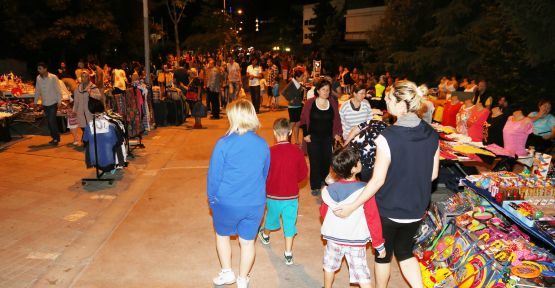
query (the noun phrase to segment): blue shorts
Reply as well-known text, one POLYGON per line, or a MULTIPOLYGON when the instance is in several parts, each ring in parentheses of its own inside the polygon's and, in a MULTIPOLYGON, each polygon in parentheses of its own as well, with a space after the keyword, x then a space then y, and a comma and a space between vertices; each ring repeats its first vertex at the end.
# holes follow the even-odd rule
POLYGON ((277 97, 281 96, 280 95, 279 90, 279 84, 275 84, 272 88, 272 96, 277 97))
POLYGON ((217 203, 212 206, 213 222, 216 233, 221 236, 232 236, 236 235, 245 240, 254 240, 257 234, 264 212, 264 205, 248 206, 224 205, 226 204, 217 203))
POLYGON ((280 228, 280 215, 283 223, 284 237, 293 237, 297 233, 296 224, 298 209, 298 199, 284 200, 267 199, 267 209, 265 223, 264 228, 271 230, 276 230, 280 228))

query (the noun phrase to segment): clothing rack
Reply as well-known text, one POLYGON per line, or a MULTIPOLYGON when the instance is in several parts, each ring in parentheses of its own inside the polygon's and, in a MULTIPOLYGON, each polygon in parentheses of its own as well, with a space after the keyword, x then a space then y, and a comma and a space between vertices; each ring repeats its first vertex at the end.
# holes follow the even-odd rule
MULTIPOLYGON (((135 155, 133 153, 134 150, 139 148, 143 149, 147 147, 142 143, 142 133, 139 133, 139 135, 132 138, 138 138, 139 142, 136 144, 130 145, 129 127, 128 114, 128 109, 126 105, 128 96, 126 90, 116 89, 113 93, 114 97, 119 94, 121 94, 123 99, 123 104, 121 108, 123 116, 123 121, 126 131, 124 135, 126 142, 126 147, 129 158, 135 158, 135 155)), ((132 88, 135 89, 137 88, 132 88)))
MULTIPOLYGON (((129 139, 130 141, 130 137, 128 135, 127 141, 127 145, 128 157, 133 158, 135 158, 133 151, 136 149, 145 149, 146 147, 142 142, 142 132, 141 132, 136 136, 132 138, 138 138, 138 143, 131 145, 129 139)), ((124 119, 125 121, 126 129, 128 128, 127 115, 127 108, 124 104, 123 110, 125 115, 124 119)), ((124 92, 124 97, 127 97, 127 91, 124 92)), ((141 112, 142 118, 146 116, 142 113, 141 112)), ((133 91, 134 90, 139 88, 133 87, 133 91)), ((129 132, 125 134, 129 135, 129 132)), ((145 100, 145 105, 147 105, 145 100)), ((128 101, 123 101, 126 102, 128 101)))
POLYGON ((102 176, 106 173, 103 171, 101 172, 98 167, 99 163, 98 158, 97 137, 96 128, 96 115, 94 115, 93 118, 93 137, 94 141, 95 161, 95 170, 96 178, 84 178, 81 180, 82 185, 86 185, 89 182, 108 182, 109 186, 110 184, 111 186, 116 179, 110 178, 102 178, 102 176))

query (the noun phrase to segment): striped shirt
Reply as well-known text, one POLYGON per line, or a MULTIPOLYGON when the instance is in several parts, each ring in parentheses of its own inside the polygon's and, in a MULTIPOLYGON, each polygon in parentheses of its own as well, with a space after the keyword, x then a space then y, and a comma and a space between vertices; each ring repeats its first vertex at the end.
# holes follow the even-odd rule
POLYGON ((370 104, 365 100, 363 100, 359 108, 355 110, 351 101, 345 102, 341 107, 339 112, 343 131, 343 138, 346 140, 352 128, 358 125, 371 119, 372 117, 372 112, 370 104))

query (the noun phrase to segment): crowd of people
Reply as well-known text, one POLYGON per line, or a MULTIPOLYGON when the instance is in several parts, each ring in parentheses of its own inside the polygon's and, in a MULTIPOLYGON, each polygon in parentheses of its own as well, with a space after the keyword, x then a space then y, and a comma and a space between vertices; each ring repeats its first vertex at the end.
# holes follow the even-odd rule
POLYGON ((486 146, 494 144, 503 149, 510 155, 527 156, 529 152, 527 148, 533 147, 536 152, 547 152, 553 145, 553 139, 555 139, 555 117, 550 113, 552 102, 548 99, 539 99, 537 107, 539 111, 529 111, 526 107, 512 104, 508 96, 494 97, 487 92, 487 83, 484 79, 477 82, 464 78, 460 84, 455 77, 448 79, 444 76, 437 88, 437 99, 444 98, 445 102, 434 119, 443 125, 456 128, 456 132, 469 137, 474 142, 483 142, 486 146))
POLYGON ((292 78, 282 93, 289 102, 289 119, 282 118, 275 120, 273 128, 276 144, 270 147, 255 133, 259 126, 255 105, 245 99, 236 100, 226 107, 231 129, 217 142, 212 155, 208 176, 208 199, 212 211, 221 271, 213 280, 216 285, 237 283, 238 287, 248 287, 248 276, 254 262, 254 241, 257 236, 264 245, 270 244, 270 233, 280 228, 281 217, 285 237, 284 262, 288 265, 293 263, 293 238, 297 234, 296 223, 300 182, 307 177, 307 167, 302 150, 294 136, 294 130, 298 123, 302 131, 310 168, 309 180, 313 195, 321 197, 322 235, 327 241, 323 265, 325 287, 332 287, 334 276, 341 265, 342 258, 346 257, 349 268, 350 282, 369 288, 371 278, 366 259, 366 246, 370 241, 376 250, 376 278, 378 287, 386 287, 390 276, 390 264, 393 254, 400 263, 403 274, 413 287, 421 287, 422 281, 418 264, 412 253, 413 238, 431 198, 431 182, 438 176, 439 162, 438 133, 418 116, 425 104, 422 89, 409 81, 398 79, 384 96, 388 113, 397 119, 390 124, 372 118, 374 112, 366 99, 369 88, 365 82, 359 82, 344 90, 333 89, 331 77, 323 77, 314 82, 314 97, 303 101, 301 79, 303 71, 293 72, 292 78), (238 235, 241 248, 241 264, 238 276, 232 271, 230 240, 231 235, 238 235), (351 93, 351 99, 340 106, 332 92, 351 93), (395 180, 401 177, 408 180, 401 183, 395 180))
MULTIPOLYGON (((439 150, 438 133, 429 125, 434 121, 453 128, 475 142, 494 143, 518 155, 527 153, 525 147, 534 146, 537 152, 552 148, 555 131, 555 118, 551 113, 551 101, 540 100, 537 112, 528 113, 524 108, 510 105, 508 97, 495 97, 487 93, 487 82, 464 79, 459 83, 456 77, 442 78, 438 87, 419 86, 403 77, 394 77, 387 73, 378 77, 341 66, 331 77, 311 74, 307 65, 286 54, 248 50, 229 54, 221 52, 204 54, 185 53, 179 60, 169 54, 166 61, 158 59, 153 66, 153 85, 158 86, 162 96, 167 89, 181 90, 190 109, 204 100, 214 119, 220 119, 221 108, 225 108, 230 127, 214 148, 209 166, 207 192, 216 234, 216 245, 222 271, 212 281, 217 285, 237 283, 238 287, 248 287, 249 277, 255 258, 254 240, 258 237, 263 244, 270 244, 270 233, 283 226, 285 239, 284 262, 289 265, 293 264, 293 240, 297 232, 296 223, 299 206, 299 183, 308 177, 312 196, 321 197, 322 235, 327 242, 323 263, 325 287, 331 287, 342 258, 346 257, 349 268, 350 282, 369 288, 371 278, 366 259, 366 246, 370 241, 376 250, 375 278, 377 287, 387 287, 392 256, 396 257, 404 277, 412 287, 423 287, 418 263, 412 253, 414 237, 431 199, 431 184, 439 173, 439 150), (278 97, 286 98, 289 118, 277 118, 273 126, 276 143, 271 147, 255 132, 260 126, 258 115, 261 111, 266 93, 268 110, 279 110, 278 97), (231 265, 231 239, 232 235, 238 235, 241 248, 241 262, 238 276, 233 271, 231 265)), ((87 97, 100 98, 105 89, 125 89, 127 84, 144 78, 144 67, 137 63, 112 69, 106 65, 102 68, 96 64, 80 62, 73 76, 62 63, 57 75, 74 93, 75 127, 82 127, 87 118, 87 97)), ((48 97, 59 93, 45 64, 39 64, 37 83, 37 98, 41 95, 47 116, 50 108, 60 102, 60 97, 48 97)), ((59 141, 59 135, 52 133, 53 142, 59 141)))
POLYGON ((486 80, 457 82, 456 78, 442 79, 440 86, 429 89, 402 78, 391 77, 389 73, 374 80, 372 76, 362 79, 341 66, 336 77, 321 76, 314 80, 309 91, 303 76, 307 73, 301 69, 293 69, 290 79, 281 93, 288 102, 289 120, 282 118, 276 120, 273 127, 276 144, 270 147, 253 133, 259 127, 256 106, 244 98, 228 106, 228 117, 232 128, 219 140, 213 153, 208 176, 208 197, 214 216, 218 253, 222 269, 213 282, 218 285, 237 283, 238 287, 248 287, 249 272, 254 262, 254 242, 257 233, 261 244, 269 245, 271 232, 281 228, 279 221, 281 216, 285 237, 284 262, 288 265, 293 263, 293 239, 298 232, 295 225, 298 208, 299 184, 308 174, 301 150, 308 154, 310 187, 314 196, 321 197, 322 237, 327 241, 323 263, 325 287, 332 287, 334 276, 345 256, 349 268, 350 282, 365 287, 371 287, 365 247, 370 241, 376 250, 375 269, 376 287, 387 287, 392 256, 396 257, 404 277, 411 287, 422 287, 422 278, 418 263, 412 253, 414 237, 431 200, 432 183, 439 175, 439 135, 430 125, 433 121, 449 126, 474 141, 487 143, 496 138, 495 127, 501 127, 506 149, 519 156, 527 143, 534 143, 538 152, 552 147, 555 130, 550 101, 540 100, 539 111, 528 114, 520 107, 509 106, 508 97, 494 97, 488 94, 486 80), (230 237, 238 234, 241 247, 241 266, 237 278, 230 264, 230 237), (253 160, 252 153, 260 150, 261 156, 253 160), (502 121, 498 121, 503 113, 511 113, 502 121), (266 213, 264 217, 264 196, 266 196, 266 213), (348 99, 339 104, 346 94, 348 99), (227 171, 223 176, 217 171, 227 171))

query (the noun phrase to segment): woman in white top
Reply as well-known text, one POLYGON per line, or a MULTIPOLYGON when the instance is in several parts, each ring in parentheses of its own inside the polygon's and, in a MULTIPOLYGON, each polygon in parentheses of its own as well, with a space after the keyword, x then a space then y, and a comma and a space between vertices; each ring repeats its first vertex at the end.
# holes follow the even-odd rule
POLYGON ((352 128, 371 119, 372 117, 372 113, 371 106, 365 98, 367 89, 367 85, 354 85, 352 97, 347 103, 342 104, 341 108, 339 112, 340 116, 343 133, 343 139, 347 139, 348 135, 352 128))

